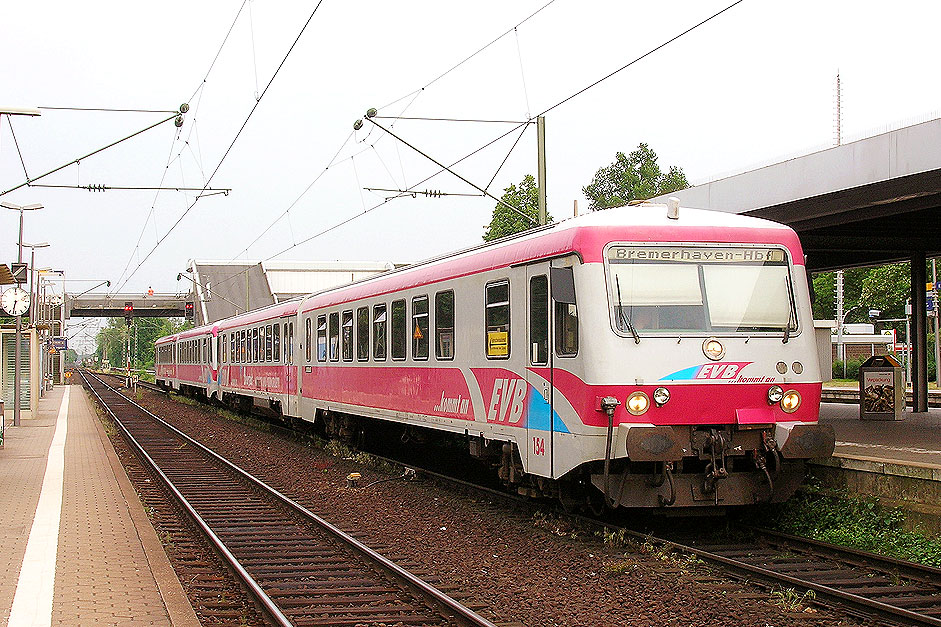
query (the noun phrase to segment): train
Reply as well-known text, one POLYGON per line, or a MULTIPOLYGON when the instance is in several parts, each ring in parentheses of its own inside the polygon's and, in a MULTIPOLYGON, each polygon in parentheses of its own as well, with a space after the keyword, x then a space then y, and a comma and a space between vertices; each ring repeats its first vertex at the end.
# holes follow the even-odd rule
POLYGON ((831 456, 834 446, 833 428, 818 422, 822 384, 804 254, 795 231, 784 225, 753 217, 684 207, 674 198, 665 204, 645 202, 594 212, 164 337, 155 342, 157 384, 243 410, 261 410, 291 420, 307 421, 326 436, 354 443, 370 432, 394 433, 417 448, 439 441, 457 442, 470 456, 488 464, 506 487, 526 496, 557 499, 570 508, 675 510, 712 509, 786 500, 800 486, 808 459, 831 456))

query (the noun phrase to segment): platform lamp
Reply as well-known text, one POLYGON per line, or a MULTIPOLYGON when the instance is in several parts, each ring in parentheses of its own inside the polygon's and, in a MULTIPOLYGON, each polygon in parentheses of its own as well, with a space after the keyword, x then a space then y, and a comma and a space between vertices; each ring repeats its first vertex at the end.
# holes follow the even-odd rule
MULTIPOLYGON (((22 337, 22 321, 20 315, 14 317, 16 321, 14 374, 14 426, 20 426, 21 420, 21 369, 22 349, 21 345, 22 337)), ((4 201, 0 203, 3 208, 19 211, 20 215, 19 224, 18 253, 18 264, 22 264, 23 250, 23 224, 25 211, 39 210, 43 208, 43 204, 34 204, 22 206, 4 201)), ((0 109, 0 114, 8 114, 7 110, 0 109)))

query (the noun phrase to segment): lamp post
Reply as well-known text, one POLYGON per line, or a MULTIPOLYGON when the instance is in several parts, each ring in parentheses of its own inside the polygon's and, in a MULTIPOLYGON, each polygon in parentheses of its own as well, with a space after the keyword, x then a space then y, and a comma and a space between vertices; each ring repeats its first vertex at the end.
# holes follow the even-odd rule
MULTIPOLYGON (((53 293, 45 300, 48 305, 48 333, 49 337, 61 336, 65 335, 64 325, 65 323, 65 318, 64 314, 65 310, 64 300, 65 286, 65 270, 47 269, 40 271, 47 275, 58 275, 62 282, 62 296, 53 293), (59 312, 58 321, 54 320, 55 308, 58 304, 59 312), (59 322, 55 332, 53 332, 55 322, 59 322)), ((59 372, 59 384, 64 384, 64 376, 63 367, 64 361, 62 355, 58 354, 59 372)), ((51 377, 56 359, 47 351, 49 363, 48 374, 51 377)), ((47 279, 46 282, 51 289, 55 284, 47 279)))
POLYGON ((30 298, 32 305, 29 311, 29 319, 30 325, 36 325, 36 308, 35 304, 38 298, 36 294, 38 291, 37 278, 35 264, 35 249, 48 247, 51 245, 46 242, 31 244, 23 242, 22 247, 31 249, 31 255, 29 268, 30 272, 30 298))
MULTIPOLYGON (((20 406, 21 386, 20 376, 21 346, 22 329, 20 316, 16 316, 15 357, 14 382, 14 426, 20 426, 21 410, 20 406)), ((0 107, 0 121, 4 115, 12 115, 36 117, 41 115, 41 111, 36 108, 12 107, 0 107)), ((0 206, 20 211, 20 244, 18 256, 18 263, 22 263, 22 245, 23 211, 42 208, 42 205, 30 205, 23 207, 4 202, 0 206)))
MULTIPOLYGON (((21 420, 21 359, 22 323, 21 316, 16 316, 15 351, 14 378, 14 426, 20 426, 21 420)), ((0 202, 1 207, 13 210, 19 211, 18 263, 22 263, 23 251, 23 232, 24 212, 43 208, 42 204, 34 204, 22 206, 6 202, 0 202)), ((0 110, 0 115, 7 112, 0 110)))

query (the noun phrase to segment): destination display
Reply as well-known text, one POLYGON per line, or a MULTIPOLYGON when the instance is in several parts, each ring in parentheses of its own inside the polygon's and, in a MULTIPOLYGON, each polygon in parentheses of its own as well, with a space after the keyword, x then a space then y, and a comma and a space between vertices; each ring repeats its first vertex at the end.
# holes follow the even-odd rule
POLYGON ((745 247, 661 247, 639 246, 613 246, 608 249, 608 257, 610 261, 624 262, 641 261, 705 263, 786 263, 785 251, 778 248, 745 247))

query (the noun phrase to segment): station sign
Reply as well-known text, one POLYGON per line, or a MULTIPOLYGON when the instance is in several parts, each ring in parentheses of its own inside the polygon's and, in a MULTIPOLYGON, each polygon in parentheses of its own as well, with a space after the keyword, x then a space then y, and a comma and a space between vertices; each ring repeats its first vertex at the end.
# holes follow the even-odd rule
POLYGON ((18 284, 25 284, 28 280, 28 265, 24 262, 14 262, 10 264, 11 273, 15 282, 18 284))
POLYGON ((55 351, 60 352, 64 351, 68 349, 68 338, 64 337, 52 337, 47 342, 50 349, 54 349, 55 351))

